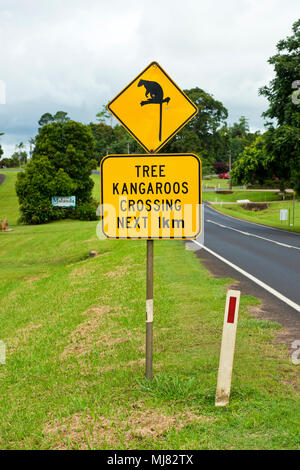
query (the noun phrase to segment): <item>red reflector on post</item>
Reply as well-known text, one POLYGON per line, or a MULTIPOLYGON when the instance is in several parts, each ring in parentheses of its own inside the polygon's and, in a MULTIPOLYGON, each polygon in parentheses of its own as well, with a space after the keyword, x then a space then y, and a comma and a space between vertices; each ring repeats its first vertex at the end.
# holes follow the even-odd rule
POLYGON ((229 402, 231 384, 233 365, 236 336, 237 325, 238 321, 239 311, 240 291, 234 290, 227 290, 224 316, 222 340, 220 356, 218 377, 215 406, 227 406, 229 402))
POLYGON ((235 316, 236 302, 237 298, 235 297, 230 297, 229 304, 228 312, 227 323, 234 323, 235 316))

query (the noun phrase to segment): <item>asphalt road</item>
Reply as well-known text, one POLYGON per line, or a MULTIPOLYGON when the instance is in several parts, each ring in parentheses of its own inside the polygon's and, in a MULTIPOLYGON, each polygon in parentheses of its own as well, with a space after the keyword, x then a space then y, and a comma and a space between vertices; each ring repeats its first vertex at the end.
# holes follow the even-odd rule
POLYGON ((300 235, 235 219, 217 212, 205 204, 204 245, 214 252, 221 256, 277 291, 300 306, 300 235))

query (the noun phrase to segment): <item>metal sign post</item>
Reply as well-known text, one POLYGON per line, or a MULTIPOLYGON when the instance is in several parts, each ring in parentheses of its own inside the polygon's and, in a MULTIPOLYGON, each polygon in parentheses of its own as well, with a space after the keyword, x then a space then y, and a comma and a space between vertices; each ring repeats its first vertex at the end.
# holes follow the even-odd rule
POLYGON ((106 220, 102 219, 102 231, 105 237, 115 239, 147 239, 146 298, 146 378, 152 381, 153 375, 152 365, 153 337, 153 259, 154 239, 187 239, 196 238, 201 232, 202 209, 201 190, 201 162, 197 156, 192 154, 155 154, 198 113, 198 108, 173 81, 157 62, 152 62, 114 98, 108 103, 107 108, 145 150, 148 154, 122 155, 108 155, 101 160, 101 199, 102 207, 106 207, 110 213, 106 220))
POLYGON ((146 292, 146 378, 152 381, 153 375, 152 365, 153 361, 152 357, 153 353, 153 270, 154 244, 154 240, 147 240, 147 257, 146 280, 147 285, 146 292))
POLYGON ((295 196, 296 192, 294 191, 293 191, 293 227, 295 224, 295 196))
POLYGON ((153 259, 154 239, 185 239, 196 238, 202 231, 201 162, 197 156, 192 154, 136 154, 134 155, 110 155, 103 158, 101 162, 101 199, 104 206, 110 210, 112 215, 102 219, 102 231, 106 237, 114 239, 147 239, 146 300, 146 378, 151 380, 153 376, 152 367, 153 335, 153 259))
MULTIPOLYGON (((153 379, 153 312, 154 304, 153 285, 154 263, 154 240, 148 239, 147 242, 147 261, 146 272, 146 377, 149 381, 153 379)), ((161 120, 160 122, 160 127, 161 125, 161 120)), ((161 131, 161 126, 160 128, 160 133, 161 131)))

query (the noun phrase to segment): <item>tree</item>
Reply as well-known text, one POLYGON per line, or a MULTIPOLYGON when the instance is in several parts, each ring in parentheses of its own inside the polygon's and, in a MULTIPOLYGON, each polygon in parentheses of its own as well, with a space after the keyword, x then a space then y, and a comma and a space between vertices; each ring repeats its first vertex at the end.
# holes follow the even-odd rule
MULTIPOLYGON (((168 153, 177 152, 192 152, 200 154, 204 160, 204 164, 212 166, 215 156, 224 143, 222 137, 218 132, 218 130, 228 116, 228 112, 221 102, 216 100, 202 89, 196 87, 190 90, 184 90, 189 97, 199 108, 199 113, 177 134, 163 147, 162 152, 168 153)), ((106 123, 110 115, 104 105, 102 111, 97 114, 98 124, 90 123, 91 128, 96 142, 96 151, 95 155, 98 162, 108 153, 145 153, 144 149, 131 136, 123 127, 118 124, 114 127, 106 123)))
POLYGON ((11 166, 11 159, 7 158, 4 158, 0 160, 0 168, 10 168, 11 166))
POLYGON ((203 160, 204 166, 211 166, 223 143, 222 138, 218 131, 225 122, 228 116, 227 110, 220 101, 216 100, 212 95, 197 87, 188 90, 184 90, 187 96, 195 103, 199 110, 199 112, 177 135, 172 138, 168 144, 164 147, 162 151, 167 153, 176 152, 194 152, 200 154, 203 160))
POLYGON ((266 151, 268 155, 268 162, 269 168, 271 168, 273 173, 279 180, 280 189, 284 190, 286 186, 292 185, 299 188, 297 184, 300 174, 300 129, 292 126, 282 125, 275 128, 271 127, 268 130, 264 135, 266 151))
POLYGON ((266 150, 264 138, 261 136, 256 138, 254 143, 244 149, 241 155, 231 173, 231 177, 234 184, 254 184, 256 183, 263 184, 265 180, 273 176, 273 171, 269 164, 269 157, 266 150))
MULTIPOLYGON (((1 158, 4 152, 3 151, 1 144, 0 145, 0 161, 1 159, 1 158)), ((0 136, 4 135, 4 133, 0 133, 0 136)))
POLYGON ((99 123, 90 123, 90 127, 94 137, 95 141, 95 148, 94 157, 99 164, 102 158, 106 155, 115 153, 120 154, 125 153, 144 153, 144 150, 142 148, 121 125, 117 125, 113 127, 104 123, 103 121, 99 123))
POLYGON ((218 149, 215 156, 216 161, 227 161, 229 164, 229 158, 230 156, 232 165, 236 162, 246 147, 251 145, 256 139, 260 134, 260 132, 251 133, 249 129, 248 119, 245 116, 241 116, 237 122, 230 126, 225 125, 221 127, 218 131, 220 142, 218 149))
POLYGON ((294 23, 292 28, 293 34, 289 37, 278 42, 277 47, 277 53, 269 59, 269 63, 274 66, 275 76, 268 86, 260 88, 259 93, 267 98, 269 102, 269 108, 262 114, 266 118, 270 118, 272 121, 267 122, 266 147, 271 156, 276 167, 275 171, 281 182, 281 186, 287 185, 291 182, 299 188, 298 182, 300 175, 299 130, 300 126, 300 105, 298 100, 294 100, 294 84, 298 83, 300 75, 300 19, 294 23))
POLYGON ((95 141, 95 157, 98 163, 100 163, 102 157, 109 153, 109 148, 114 139, 113 128, 103 122, 98 123, 100 124, 90 123, 90 128, 94 137, 95 141))
POLYGON ((60 122, 64 124, 65 123, 69 121, 71 119, 66 115, 69 113, 62 111, 57 111, 54 116, 53 114, 47 112, 43 114, 38 122, 38 123, 41 127, 40 126, 39 130, 44 126, 53 122, 60 122))
POLYGON ((54 122, 58 122, 65 123, 69 121, 71 119, 66 115, 69 113, 62 111, 57 111, 55 115, 53 116, 53 120, 54 122))
POLYGON ((15 166, 17 166, 26 164, 28 158, 27 153, 25 150, 25 146, 23 142, 20 142, 20 143, 16 145, 16 150, 12 156, 11 158, 18 162, 18 165, 15 166))
POLYGON ((22 216, 21 221, 27 223, 42 223, 66 217, 76 217, 84 211, 88 219, 95 218, 95 205, 92 199, 93 180, 89 177, 96 163, 93 159, 94 149, 94 140, 89 126, 70 120, 64 122, 53 122, 43 126, 36 137, 35 142, 35 147, 32 157, 27 166, 24 173, 18 174, 16 188, 22 216), (51 196, 69 196, 76 195, 76 209, 61 210, 51 207, 51 196))
POLYGON ((19 160, 20 155, 19 152, 15 152, 11 155, 10 160, 10 167, 12 168, 16 168, 20 166, 20 158, 19 160))
POLYGON ((105 105, 102 106, 102 111, 96 114, 96 116, 97 120, 101 123, 105 123, 107 119, 111 118, 111 114, 110 113, 107 109, 105 105))
POLYGON ((239 137, 237 138, 242 138, 247 136, 249 133, 249 125, 248 120, 245 116, 241 116, 239 119, 238 123, 234 123, 230 128, 231 137, 234 138, 239 137))
POLYGON ((0 162, 0 167, 3 168, 15 168, 20 166, 19 155, 19 153, 18 152, 14 152, 10 158, 3 158, 0 162))
POLYGON ((225 161, 215 161, 213 165, 215 173, 218 174, 220 174, 228 172, 229 168, 228 163, 225 161))
POLYGON ((52 207, 51 201, 51 197, 53 195, 53 181, 55 177, 55 169, 46 156, 36 156, 35 158, 30 160, 24 172, 17 174, 16 191, 19 201, 21 216, 20 221, 24 223, 33 224, 45 223, 55 219, 57 215, 52 207))
POLYGON ((267 61, 274 67, 275 75, 274 79, 266 86, 260 88, 259 93, 267 98, 269 102, 269 108, 263 114, 264 117, 274 119, 278 125, 289 125, 293 127, 300 127, 300 106, 294 103, 292 98, 294 93, 293 84, 299 80, 300 74, 300 19, 294 23, 292 28, 293 34, 285 39, 278 42, 277 47, 277 53, 267 61))
POLYGON ((246 147, 251 145, 256 139, 260 135, 259 131, 252 133, 250 132, 248 120, 245 116, 241 116, 238 122, 229 127, 229 150, 231 154, 231 159, 233 163, 238 159, 239 155, 243 152, 246 147))
POLYGON ((48 113, 44 113, 39 120, 38 123, 41 127, 50 123, 53 122, 53 118, 52 114, 48 113))
POLYGON ((30 138, 28 142, 29 142, 30 148, 30 150, 29 153, 31 159, 33 152, 35 144, 35 138, 30 138))

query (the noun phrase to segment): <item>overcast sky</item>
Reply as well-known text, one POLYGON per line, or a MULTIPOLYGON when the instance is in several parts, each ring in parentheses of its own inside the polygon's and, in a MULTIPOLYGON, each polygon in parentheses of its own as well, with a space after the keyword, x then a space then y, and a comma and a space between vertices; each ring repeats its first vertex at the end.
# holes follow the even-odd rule
POLYGON ((267 63, 268 58, 275 53, 277 41, 291 34, 291 26, 300 16, 300 0, 149 0, 0 0, 0 102, 4 100, 3 82, 6 89, 6 104, 0 104, 0 131, 6 132, 1 141, 6 156, 10 156, 16 143, 26 142, 37 133, 37 121, 44 112, 68 111, 70 118, 86 123, 95 120, 96 113, 154 59, 158 62, 181 88, 186 89, 197 86, 212 94, 226 106, 229 112, 229 123, 236 121, 242 115, 248 116, 251 130, 263 129, 261 114, 267 107, 266 99, 258 96, 258 88, 268 83, 273 77, 272 67, 267 63))

